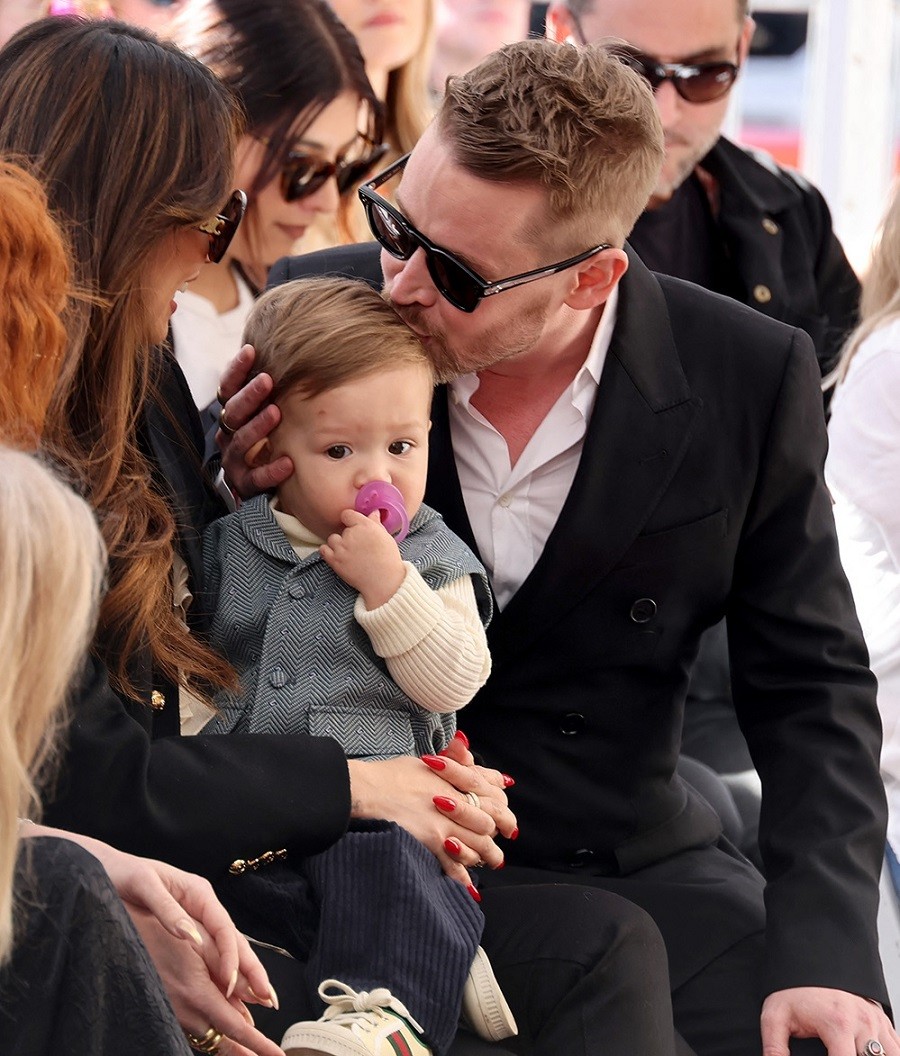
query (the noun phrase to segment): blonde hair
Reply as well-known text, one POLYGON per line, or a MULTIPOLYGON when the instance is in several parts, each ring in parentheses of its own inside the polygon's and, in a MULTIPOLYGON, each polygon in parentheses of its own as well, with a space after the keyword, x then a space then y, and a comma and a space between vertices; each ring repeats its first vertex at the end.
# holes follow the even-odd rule
POLYGON ((69 686, 85 653, 94 627, 105 564, 104 547, 91 508, 35 457, 0 445, 0 575, 4 602, 0 607, 0 863, 0 964, 10 956, 13 940, 13 878, 18 845, 17 818, 37 816, 38 788, 52 754, 62 706, 69 686))
POLYGON ((900 181, 894 187, 891 200, 875 238, 869 269, 863 281, 860 305, 860 323, 848 338, 838 364, 831 375, 823 383, 823 388, 843 379, 846 375, 852 358, 863 341, 876 330, 900 317, 900 181))
POLYGON ((421 44, 408 62, 389 73, 385 100, 386 114, 385 138, 398 157, 412 150, 434 116, 429 87, 429 77, 434 45, 434 0, 427 0, 425 7, 425 24, 421 44))
POLYGON ((256 351, 255 367, 271 375, 274 382, 273 399, 299 389, 310 398, 363 376, 405 364, 417 364, 432 373, 432 365, 422 344, 385 299, 364 281, 329 277, 300 279, 274 287, 257 300, 247 320, 243 342, 253 344, 256 351))
POLYGON ((437 120, 438 133, 451 149, 455 161, 476 177, 497 182, 541 185, 547 192, 549 209, 543 237, 574 252, 604 241, 621 246, 647 202, 657 180, 663 157, 663 131, 648 83, 617 59, 613 51, 597 44, 580 47, 534 39, 508 44, 467 73, 450 79, 437 120))

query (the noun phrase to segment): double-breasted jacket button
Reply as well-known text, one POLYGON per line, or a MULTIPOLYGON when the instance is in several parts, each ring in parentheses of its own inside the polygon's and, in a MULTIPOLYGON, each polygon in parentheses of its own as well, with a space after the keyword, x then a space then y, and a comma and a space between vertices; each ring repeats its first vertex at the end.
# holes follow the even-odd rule
POLYGON ((632 605, 629 613, 629 617, 634 623, 641 624, 649 622, 655 615, 657 611, 657 604, 653 599, 647 598, 642 598, 635 601, 632 605))
POLYGON ((753 289, 753 296, 756 301, 761 304, 766 304, 772 300, 772 293, 769 287, 763 284, 756 284, 753 289))
POLYGON ((593 862, 595 858, 595 853, 592 849, 582 848, 575 851, 570 861, 570 866, 575 868, 587 866, 593 862))
POLYGON ((568 736, 579 734, 584 730, 586 722, 584 715, 576 712, 564 714, 561 720, 559 728, 561 733, 568 736))
POLYGON ((300 599, 306 596, 308 592, 307 588, 299 581, 291 584, 288 589, 289 595, 294 599, 300 599))
POLYGON ((158 690, 152 690, 150 700, 151 707, 155 710, 161 710, 165 707, 166 699, 164 694, 158 690))
POLYGON ((762 226, 765 231, 771 235, 778 234, 780 229, 778 223, 768 216, 763 218, 762 222, 762 226))
POLYGON ((280 667, 275 667, 271 672, 269 676, 269 681, 272 686, 276 688, 282 688, 288 683, 288 676, 284 669, 280 667))

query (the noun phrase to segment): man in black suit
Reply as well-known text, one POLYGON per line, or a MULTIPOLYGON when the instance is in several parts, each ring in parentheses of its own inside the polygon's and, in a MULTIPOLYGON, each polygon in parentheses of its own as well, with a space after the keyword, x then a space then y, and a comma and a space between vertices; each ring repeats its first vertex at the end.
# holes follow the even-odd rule
MULTIPOLYGON (((787 1056, 788 1036, 821 1038, 834 1056, 862 1052, 873 1041, 897 1056, 900 1044, 878 1002, 886 1000, 874 929, 886 810, 877 766, 880 736, 871 674, 838 554, 821 468, 825 443, 816 359, 807 335, 691 285, 650 274, 623 243, 654 185, 662 154, 660 126, 648 88, 633 72, 601 51, 530 40, 508 47, 450 85, 438 117, 409 157, 363 187, 388 299, 421 338, 449 383, 435 398, 428 500, 479 553, 489 570, 499 610, 489 631, 494 674, 467 712, 466 727, 487 762, 514 774, 521 835, 488 885, 542 881, 599 887, 624 895, 652 913, 666 940, 676 1027, 700 1056, 760 1053, 760 1005, 766 1056, 787 1056), (747 862, 722 840, 717 816, 674 775, 687 677, 701 631, 728 613, 738 712, 766 789, 761 835, 767 885, 747 862)), ((351 247, 277 265, 273 282, 317 271, 347 271, 378 281, 373 247, 351 247)), ((245 390, 225 405, 230 427, 241 426, 225 451, 226 470, 237 479, 244 454, 261 432, 245 390)))
MULTIPOLYGON (((655 87, 654 98, 664 130, 666 157, 650 201, 628 238, 631 246, 651 270, 685 279, 749 305, 762 313, 805 330, 812 337, 823 376, 835 367, 844 340, 857 322, 860 284, 833 230, 830 213, 821 193, 800 175, 781 166, 763 152, 743 149, 721 134, 732 88, 749 54, 755 26, 746 0, 554 0, 548 11, 547 32, 551 39, 595 42, 610 39, 627 42, 631 62, 655 87)), ((737 726, 731 696, 725 628, 721 623, 704 636, 693 674, 685 715, 683 750, 723 774, 740 805, 745 824, 741 847, 753 851, 759 812, 758 785, 745 742, 737 726)))

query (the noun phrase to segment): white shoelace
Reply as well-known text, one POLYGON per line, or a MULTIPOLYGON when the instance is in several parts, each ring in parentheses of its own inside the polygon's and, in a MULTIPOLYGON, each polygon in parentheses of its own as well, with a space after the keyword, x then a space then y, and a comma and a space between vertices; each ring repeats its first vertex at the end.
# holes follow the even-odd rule
POLYGON ((370 1030, 382 1026, 385 1019, 385 1009, 389 1009, 406 1020, 421 1036, 424 1030, 413 1018, 406 1007, 385 988, 377 988, 370 992, 357 992, 339 980, 327 979, 318 986, 318 994, 329 1007, 321 1019, 348 1027, 352 1033, 361 1033, 366 1028, 370 1030), (341 993, 328 993, 336 989, 341 993))

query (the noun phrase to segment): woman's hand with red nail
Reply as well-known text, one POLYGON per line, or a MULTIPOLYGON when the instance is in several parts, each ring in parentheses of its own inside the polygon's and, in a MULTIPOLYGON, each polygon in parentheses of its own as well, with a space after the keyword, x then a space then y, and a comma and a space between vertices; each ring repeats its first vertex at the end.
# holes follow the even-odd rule
POLYGON ((470 765, 462 765, 448 756, 419 758, 404 756, 386 760, 348 760, 351 783, 351 810, 353 818, 381 818, 393 821, 405 828, 435 854, 446 874, 466 886, 472 882, 467 869, 483 862, 496 869, 504 859, 494 840, 501 824, 506 832, 516 825, 514 817, 507 807, 500 774, 470 765), (465 798, 465 791, 474 791, 484 809, 477 808, 465 798), (450 853, 448 840, 459 847, 458 853, 450 853), (481 773, 497 776, 488 781, 481 773))

